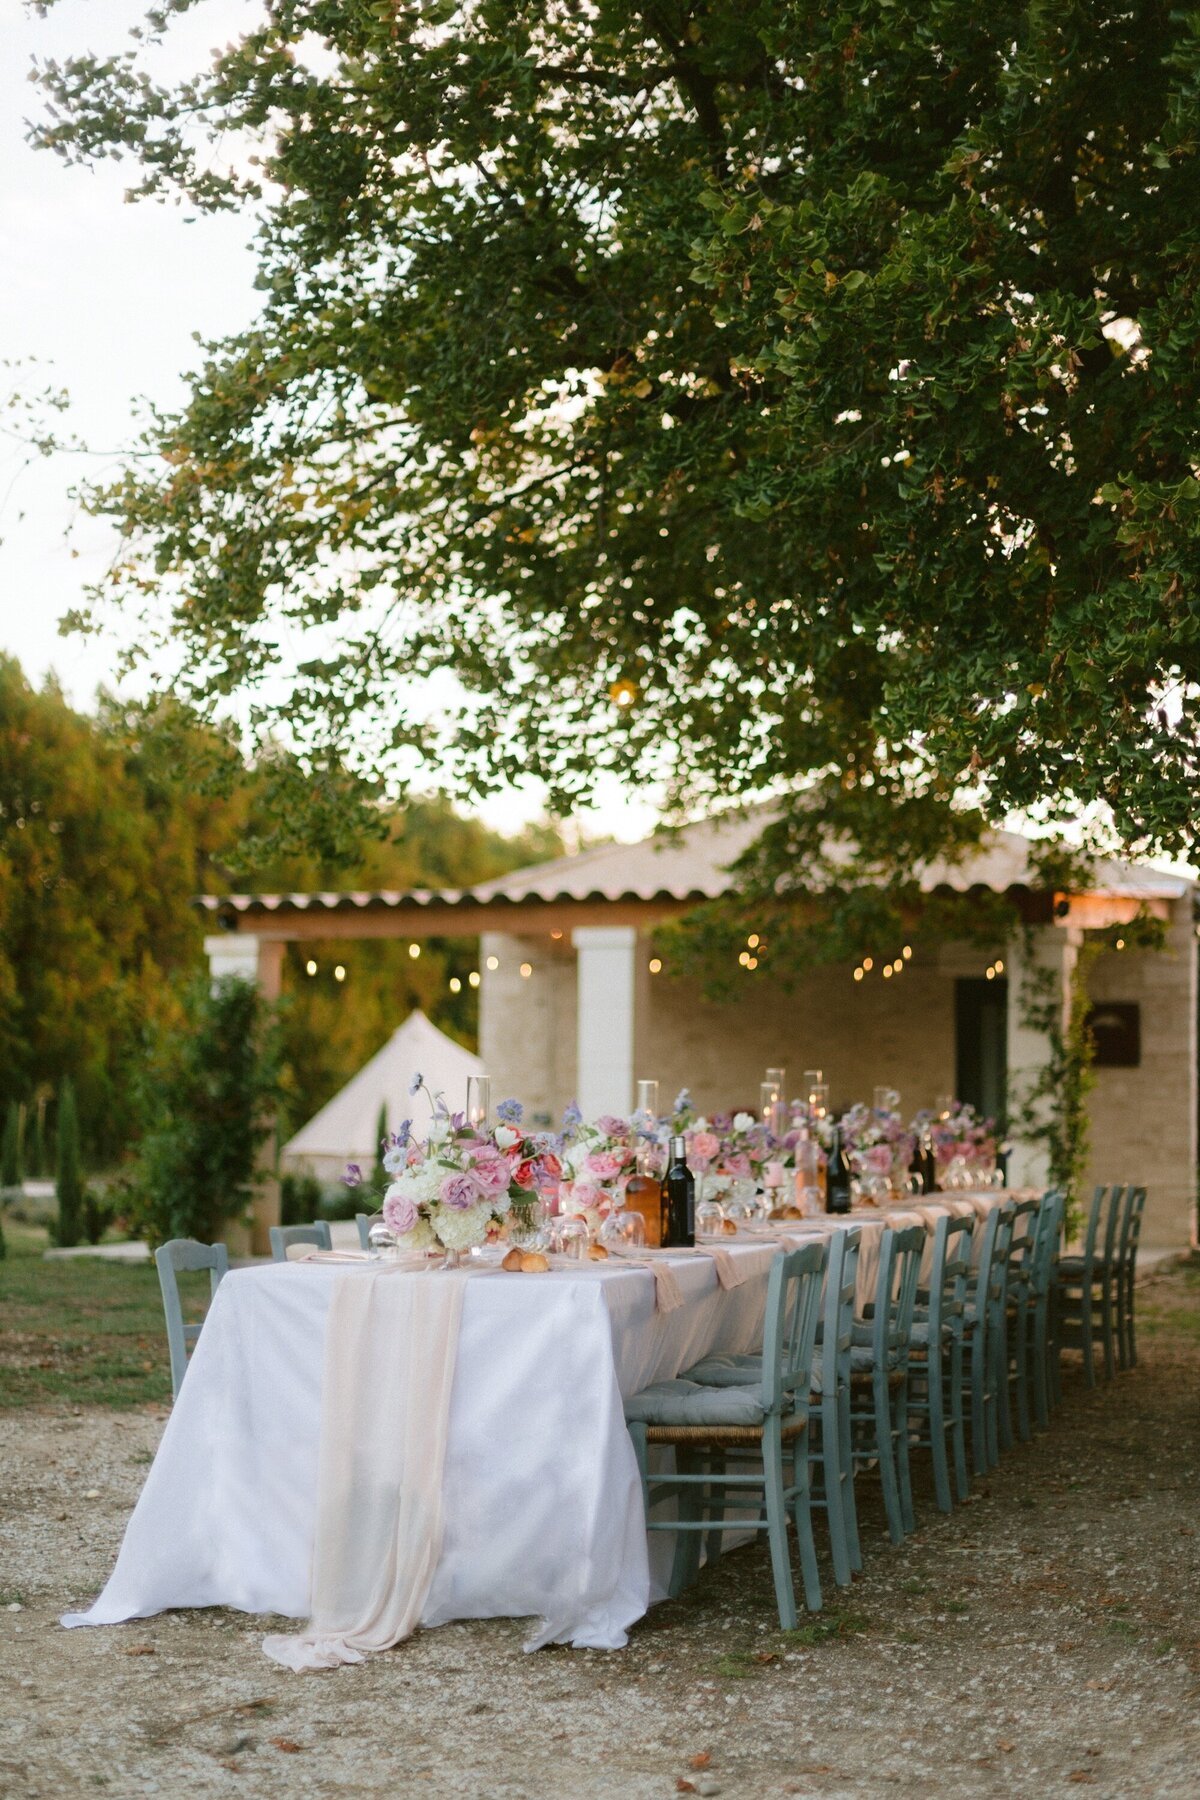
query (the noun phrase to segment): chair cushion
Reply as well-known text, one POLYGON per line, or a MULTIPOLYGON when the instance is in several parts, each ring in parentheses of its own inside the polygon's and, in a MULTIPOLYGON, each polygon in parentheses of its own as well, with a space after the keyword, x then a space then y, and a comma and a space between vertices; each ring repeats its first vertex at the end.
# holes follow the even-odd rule
MULTIPOLYGON (((922 1346, 927 1346, 929 1341, 929 1320, 914 1320, 911 1332, 911 1341, 913 1345, 922 1346)), ((953 1329, 949 1322, 943 1321, 941 1328, 941 1336, 943 1343, 951 1342, 953 1338, 953 1329)))
POLYGON ((762 1375, 762 1354, 715 1352, 681 1373, 680 1379, 713 1387, 745 1387, 760 1384, 762 1375))
POLYGON ((653 1383, 624 1404, 627 1420, 658 1426, 759 1426, 764 1417, 761 1393, 756 1387, 711 1387, 681 1378, 653 1383))

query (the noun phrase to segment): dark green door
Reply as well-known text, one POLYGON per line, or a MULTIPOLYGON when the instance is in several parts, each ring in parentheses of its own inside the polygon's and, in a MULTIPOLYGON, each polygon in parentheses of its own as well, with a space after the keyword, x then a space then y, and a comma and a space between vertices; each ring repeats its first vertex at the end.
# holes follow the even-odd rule
POLYGON ((1007 1020, 1008 982, 1002 977, 989 981, 982 977, 957 978, 955 986, 956 1050, 956 1098, 975 1107, 982 1115, 1004 1122, 1007 1072, 1007 1020))

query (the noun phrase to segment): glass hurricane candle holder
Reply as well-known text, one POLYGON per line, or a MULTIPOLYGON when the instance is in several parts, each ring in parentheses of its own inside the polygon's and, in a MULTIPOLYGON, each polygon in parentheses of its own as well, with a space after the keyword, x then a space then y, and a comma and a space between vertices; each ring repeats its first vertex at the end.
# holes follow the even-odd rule
POLYGON ((465 1121, 473 1129, 480 1132, 486 1131, 490 1121, 490 1077, 482 1075, 468 1077, 465 1121))

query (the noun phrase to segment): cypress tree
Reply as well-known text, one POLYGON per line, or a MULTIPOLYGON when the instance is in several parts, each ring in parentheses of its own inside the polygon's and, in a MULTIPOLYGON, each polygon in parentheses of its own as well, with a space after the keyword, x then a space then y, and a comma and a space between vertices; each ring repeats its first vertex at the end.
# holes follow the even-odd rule
POLYGON ((18 1188, 22 1180, 21 1151, 21 1122, 19 1105, 13 1100, 8 1106, 0 1152, 0 1189, 18 1188))
POLYGON ((73 1084, 68 1076, 63 1080, 58 1099, 56 1136, 57 1144, 56 1189, 58 1212, 56 1238, 60 1246, 69 1247, 78 1243, 82 1229, 84 1194, 78 1123, 73 1084))

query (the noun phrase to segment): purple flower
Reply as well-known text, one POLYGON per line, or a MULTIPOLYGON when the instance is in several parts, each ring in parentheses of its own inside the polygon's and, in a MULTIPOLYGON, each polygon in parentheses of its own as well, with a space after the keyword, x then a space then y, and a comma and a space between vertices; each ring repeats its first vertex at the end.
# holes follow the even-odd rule
POLYGON ((354 1189, 362 1184, 363 1176, 359 1165, 352 1163, 347 1166, 343 1178, 343 1185, 354 1189))
POLYGON ((496 1108, 496 1116, 501 1122, 512 1125, 519 1124, 523 1117, 523 1105, 512 1097, 499 1102, 496 1108))
POLYGON ((385 1199, 382 1210, 385 1224, 396 1236, 402 1236, 413 1230, 418 1218, 418 1209, 416 1204, 408 1194, 401 1194, 392 1195, 385 1199))
POLYGON ((439 1192, 442 1203, 454 1210, 468 1210, 477 1204, 484 1195, 479 1183, 471 1172, 456 1172, 446 1176, 440 1185, 439 1192))
POLYGON ((564 1132, 577 1129, 582 1122, 582 1113, 577 1103, 573 1101, 564 1109, 563 1120, 563 1128, 564 1132))
POLYGON ((601 1115, 596 1121, 597 1130, 609 1137, 622 1138, 628 1134, 629 1126, 627 1121, 614 1115, 601 1115))
POLYGON ((408 1087, 409 1096, 415 1096, 424 1083, 424 1077, 418 1072, 413 1074, 408 1087))

